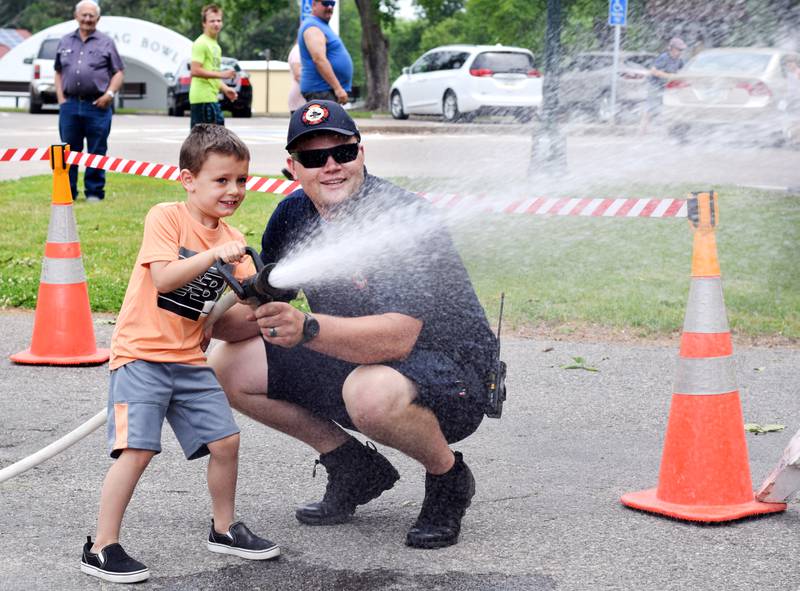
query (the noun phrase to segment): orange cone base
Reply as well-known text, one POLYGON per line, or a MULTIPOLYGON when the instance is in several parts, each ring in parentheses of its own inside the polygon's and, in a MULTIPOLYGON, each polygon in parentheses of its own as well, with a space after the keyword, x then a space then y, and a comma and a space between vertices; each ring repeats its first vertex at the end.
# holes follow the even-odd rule
POLYGON ((764 503, 753 500, 742 504, 720 505, 684 505, 662 501, 657 496, 657 488, 624 494, 621 498, 621 502, 628 507, 687 521, 706 522, 712 523, 736 520, 751 516, 774 513, 785 511, 786 503, 764 503))
POLYGON ((13 362, 21 364, 36 365, 97 365, 102 364, 108 361, 110 356, 110 351, 107 349, 97 349, 94 353, 85 355, 65 357, 43 356, 32 354, 30 348, 9 357, 13 362))

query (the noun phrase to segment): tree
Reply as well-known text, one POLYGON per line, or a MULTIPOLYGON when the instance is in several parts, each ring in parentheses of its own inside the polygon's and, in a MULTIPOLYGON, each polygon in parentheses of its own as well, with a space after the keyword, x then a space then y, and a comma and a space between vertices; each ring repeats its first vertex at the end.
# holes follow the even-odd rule
POLYGON ((414 0, 414 4, 418 7, 422 9, 425 18, 430 24, 434 25, 454 15, 459 12, 463 11, 465 2, 464 0, 414 0))
POLYGON ((59 0, 38 0, 34 2, 27 0, 3 0, 0 4, 0 22, 5 27, 21 28, 35 32, 74 17, 73 11, 74 3, 65 3, 59 0))
POLYGON ((366 91, 366 102, 365 107, 370 110, 377 110, 384 109, 388 103, 389 43, 382 30, 382 20, 393 20, 393 16, 381 11, 381 0, 355 0, 359 12, 362 30, 361 45, 361 52, 364 60, 366 91))

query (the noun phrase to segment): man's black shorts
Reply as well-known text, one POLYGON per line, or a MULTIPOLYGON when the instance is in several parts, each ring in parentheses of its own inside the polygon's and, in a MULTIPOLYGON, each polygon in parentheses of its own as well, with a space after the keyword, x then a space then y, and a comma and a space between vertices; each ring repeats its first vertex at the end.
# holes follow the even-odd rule
MULTIPOLYGON (((419 392, 418 403, 431 409, 438 419, 443 433, 448 443, 460 441, 475 432, 484 415, 485 384, 471 369, 461 367, 440 352, 415 350, 405 361, 385 363, 414 382, 419 392)), ((358 366, 313 351, 303 346, 287 349, 265 343, 268 362, 268 398, 294 402, 320 416, 333 420, 346 429, 357 430, 348 416, 342 397, 342 387, 346 378, 358 366)))

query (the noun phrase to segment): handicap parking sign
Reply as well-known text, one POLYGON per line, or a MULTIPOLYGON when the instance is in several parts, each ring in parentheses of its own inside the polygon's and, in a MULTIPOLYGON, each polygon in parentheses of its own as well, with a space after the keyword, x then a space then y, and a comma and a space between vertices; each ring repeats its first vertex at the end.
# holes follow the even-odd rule
POLYGON ((627 18, 627 0, 609 0, 609 13, 608 24, 614 26, 625 26, 627 18))
POLYGON ((301 21, 305 18, 311 14, 311 9, 313 0, 302 0, 301 10, 300 15, 300 19, 301 21))

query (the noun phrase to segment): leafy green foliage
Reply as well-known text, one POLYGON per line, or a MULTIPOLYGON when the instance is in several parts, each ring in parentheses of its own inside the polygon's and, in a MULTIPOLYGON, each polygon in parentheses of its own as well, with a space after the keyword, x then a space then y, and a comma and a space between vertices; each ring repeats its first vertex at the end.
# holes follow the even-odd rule
POLYGON ((780 432, 785 429, 785 425, 779 424, 767 424, 763 425, 755 423, 746 423, 744 426, 745 431, 757 435, 764 434, 772 432, 780 432))
POLYGON ((571 358, 573 359, 573 363, 562 365, 560 368, 570 370, 577 369, 584 370, 590 372, 599 372, 599 369, 588 365, 586 361, 583 357, 578 356, 571 358))

